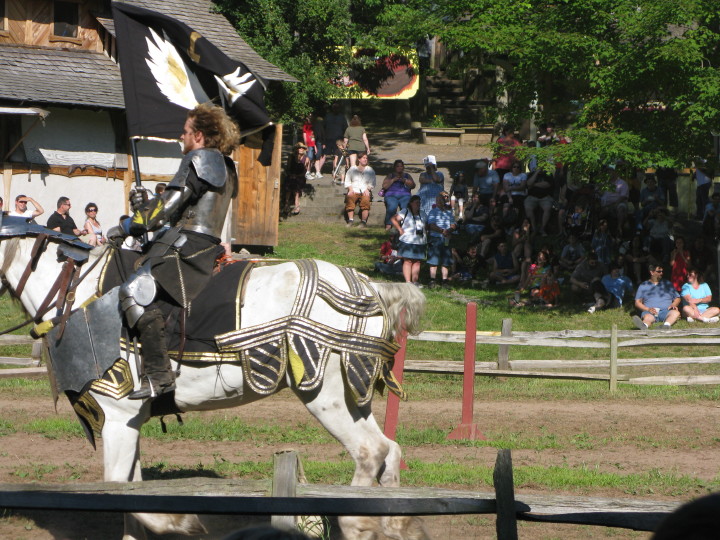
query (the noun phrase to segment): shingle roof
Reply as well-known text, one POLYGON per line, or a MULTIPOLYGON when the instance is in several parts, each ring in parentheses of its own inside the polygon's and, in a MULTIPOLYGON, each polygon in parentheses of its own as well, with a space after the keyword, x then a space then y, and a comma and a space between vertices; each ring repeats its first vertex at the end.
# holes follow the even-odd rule
POLYGON ((38 103, 59 103, 72 105, 124 109, 124 103, 119 67, 104 54, 83 50, 72 50, 3 44, 0 48, 0 98, 15 101, 38 103))
POLYGON ((295 78, 264 59, 238 35, 237 31, 223 15, 215 12, 215 4, 210 0, 130 0, 125 2, 134 5, 159 12, 174 18, 183 22, 204 36, 233 59, 241 62, 258 75, 269 80, 299 82, 295 78))

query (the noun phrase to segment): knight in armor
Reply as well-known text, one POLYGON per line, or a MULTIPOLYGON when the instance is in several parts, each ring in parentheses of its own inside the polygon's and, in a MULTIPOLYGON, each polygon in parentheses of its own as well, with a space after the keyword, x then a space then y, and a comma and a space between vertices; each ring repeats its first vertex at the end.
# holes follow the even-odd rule
POLYGON ((131 192, 130 200, 134 214, 122 223, 123 234, 137 236, 156 231, 137 270, 120 288, 120 302, 128 325, 138 333, 142 354, 143 376, 140 388, 129 395, 129 399, 146 399, 175 390, 175 374, 171 367, 166 344, 165 319, 161 307, 163 303, 185 308, 206 285, 211 277, 215 260, 224 251, 220 244, 220 236, 231 200, 237 193, 237 175, 233 161, 228 156, 239 143, 239 129, 222 108, 210 105, 199 105, 188 113, 181 138, 184 157, 176 174, 161 195, 148 201, 142 190, 131 192))

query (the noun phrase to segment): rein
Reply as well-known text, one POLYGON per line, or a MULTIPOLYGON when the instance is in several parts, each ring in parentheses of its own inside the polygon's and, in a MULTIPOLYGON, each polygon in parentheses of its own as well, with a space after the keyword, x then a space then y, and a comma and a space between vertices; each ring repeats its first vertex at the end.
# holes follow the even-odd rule
MULTIPOLYGON (((58 311, 58 316, 61 324, 60 337, 64 329, 64 324, 69 316, 75 297, 75 291, 89 273, 107 256, 111 246, 107 244, 105 249, 89 267, 86 272, 73 281, 73 277, 79 272, 82 264, 71 257, 67 257, 59 274, 37 311, 36 315, 15 326, 0 331, 1 336, 34 322, 38 324, 42 321, 42 317, 55 307, 58 311), (57 293, 57 300, 53 301, 57 293)), ((14 292, 15 296, 19 298, 30 276, 37 266, 39 260, 47 247, 49 238, 47 234, 40 233, 37 237, 32 249, 31 257, 14 292)))

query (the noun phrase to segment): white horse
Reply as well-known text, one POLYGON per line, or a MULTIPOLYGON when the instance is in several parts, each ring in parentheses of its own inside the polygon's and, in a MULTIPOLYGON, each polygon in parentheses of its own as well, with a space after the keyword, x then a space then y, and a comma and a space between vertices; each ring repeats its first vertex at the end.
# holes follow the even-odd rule
MULTIPOLYGON (((330 354, 321 384, 312 393, 299 390, 289 368, 280 387, 289 386, 311 413, 348 451, 356 465, 351 485, 370 486, 377 481, 381 486, 399 487, 400 446, 384 435, 372 413, 370 403, 359 405, 350 397, 340 355, 334 351, 330 354)), ((106 481, 141 481, 139 439, 141 426, 150 418, 150 402, 117 399, 91 390, 87 391, 105 413, 101 431, 104 455, 104 477, 106 481)), ((210 410, 244 405, 265 396, 249 390, 243 369, 239 363, 183 364, 175 393, 175 403, 181 411, 210 410)), ((298 266, 292 262, 254 268, 246 283, 241 318, 243 328, 265 324, 287 316, 291 312, 301 278, 298 266)), ((365 318, 363 335, 378 337, 389 328, 396 332, 400 330, 401 317, 409 333, 416 333, 425 302, 424 295, 411 284, 365 283, 365 294, 381 299, 384 315, 365 318)), ((394 538, 425 538, 422 526, 412 518, 392 518, 342 517, 339 522, 346 538, 376 538, 375 532, 394 538)), ((196 515, 128 514, 125 518, 125 540, 146 539, 145 527, 156 533, 200 534, 205 530, 196 515)), ((61 268, 56 252, 57 245, 51 241, 18 298, 31 317, 36 314, 61 268)), ((0 273, 5 286, 14 292, 30 260, 35 239, 24 237, 0 237, 0 273)), ((337 311, 325 301, 316 298, 308 315, 311 319, 334 329, 345 330, 348 316, 337 311)), ((77 287, 74 306, 79 306, 98 291, 98 278, 104 264, 97 264, 77 287)), ((347 273, 331 263, 316 261, 319 277, 340 289, 348 292, 347 273)), ((87 269, 93 261, 106 255, 104 248, 95 248, 83 268, 87 269)), ((138 379, 135 359, 130 355, 128 362, 136 388, 138 379)))

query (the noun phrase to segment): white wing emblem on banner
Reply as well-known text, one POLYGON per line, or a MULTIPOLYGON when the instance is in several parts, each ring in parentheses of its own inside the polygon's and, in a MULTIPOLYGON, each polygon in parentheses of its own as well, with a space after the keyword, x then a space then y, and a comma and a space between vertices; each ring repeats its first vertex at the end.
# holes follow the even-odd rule
POLYGON ((188 69, 174 46, 168 41, 159 36, 151 27, 150 30, 152 39, 146 38, 149 58, 146 59, 147 64, 156 81, 159 90, 173 103, 190 110, 199 104, 210 101, 194 73, 188 69))
POLYGON ((240 75, 240 66, 232 73, 225 75, 221 78, 215 75, 219 87, 225 94, 231 105, 240 97, 250 90, 250 89, 257 81, 249 71, 243 75, 240 75))

